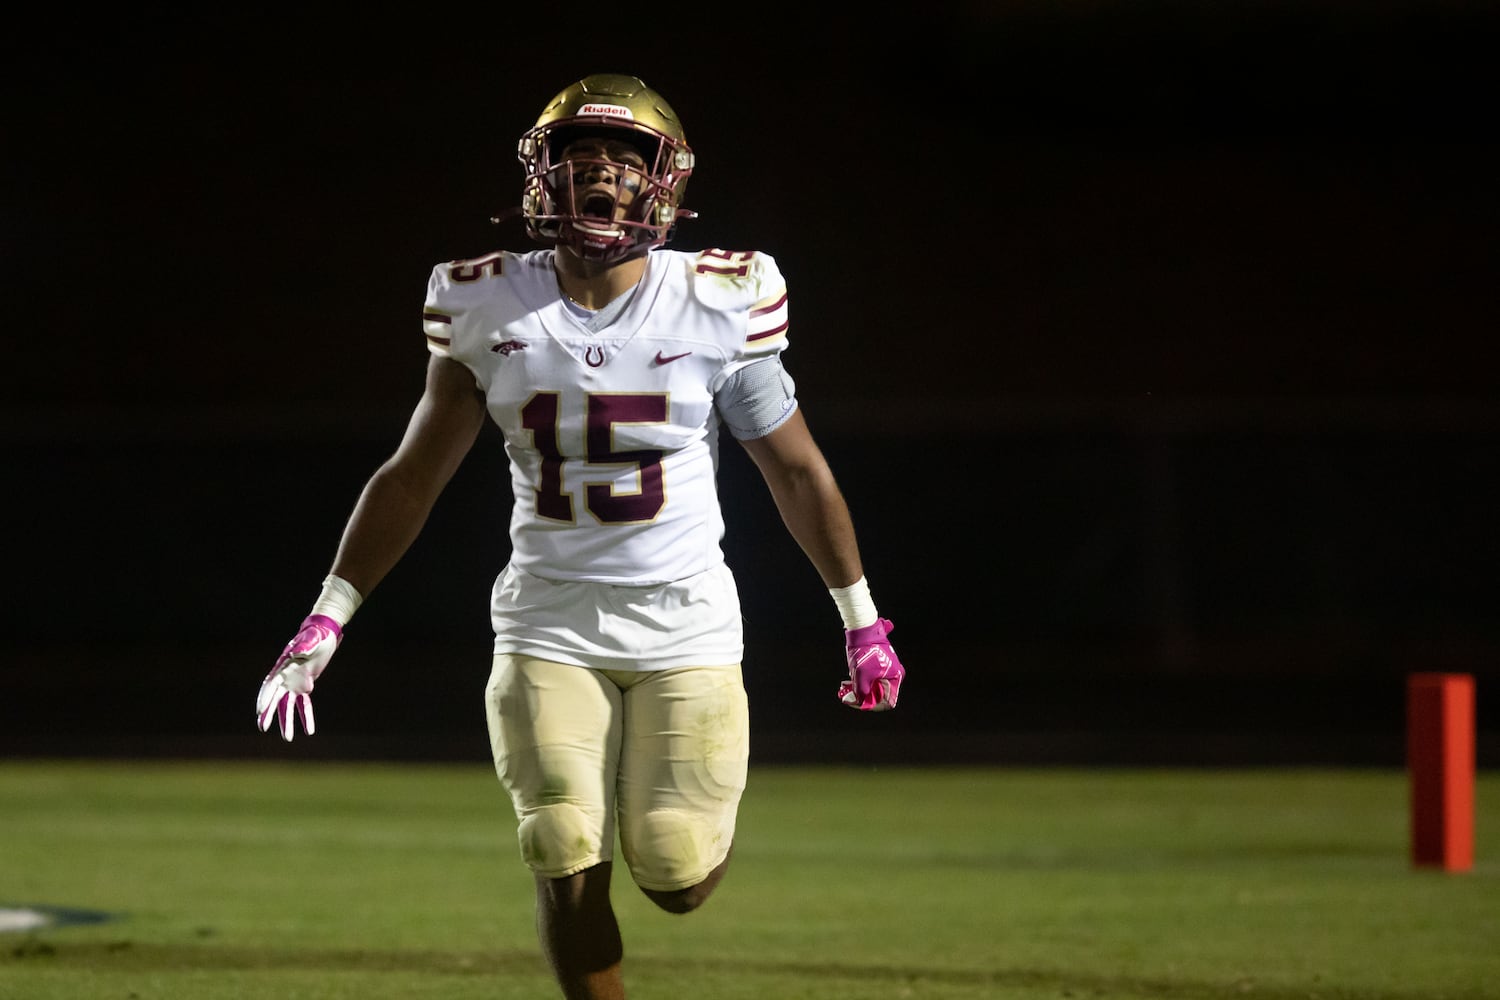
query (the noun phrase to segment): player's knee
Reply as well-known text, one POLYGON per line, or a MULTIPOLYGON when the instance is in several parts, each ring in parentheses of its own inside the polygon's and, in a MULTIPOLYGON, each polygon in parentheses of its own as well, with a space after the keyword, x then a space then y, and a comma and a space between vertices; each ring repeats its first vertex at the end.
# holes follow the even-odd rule
POLYGON ((536 873, 551 877, 563 877, 604 860, 601 856, 601 833, 585 812, 571 803, 556 803, 540 807, 521 818, 518 827, 518 835, 523 861, 536 873))
POLYGON ((622 831, 622 848, 634 881, 659 906, 672 912, 688 912, 701 904, 712 890, 715 879, 709 878, 726 858, 729 844, 722 843, 720 832, 693 814, 676 810, 653 810, 628 823, 622 831))
POLYGON ((642 892, 661 909, 672 914, 685 914, 694 911, 704 903, 712 892, 712 888, 704 888, 701 884, 684 889, 669 891, 653 890, 642 888, 642 892))
POLYGON ((708 899, 722 879, 729 864, 728 854, 700 881, 684 888, 673 890, 655 890, 642 887, 643 893, 663 910, 676 914, 685 914, 697 909, 708 899))

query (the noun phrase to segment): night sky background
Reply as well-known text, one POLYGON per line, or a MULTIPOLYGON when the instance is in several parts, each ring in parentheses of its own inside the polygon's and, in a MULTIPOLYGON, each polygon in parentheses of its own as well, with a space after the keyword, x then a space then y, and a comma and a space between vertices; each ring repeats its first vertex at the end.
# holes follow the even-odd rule
POLYGON ((1424 670, 1477 675, 1481 766, 1500 763, 1493 690, 1500 681, 1500 366, 1497 18, 1477 2, 936 3, 900 20, 867 7, 789 14, 755 6, 699 20, 681 8, 529 8, 508 18, 437 9, 402 18, 233 12, 185 17, 59 13, 6 41, 4 263, 12 321, 0 424, 9 514, 0 597, 0 753, 488 760, 480 698, 489 667, 488 585, 505 562, 509 493, 498 433, 487 431, 407 557, 362 608, 316 694, 319 734, 286 746, 251 722, 258 683, 313 601, 359 488, 397 443, 427 364, 418 316, 433 263, 529 245, 519 223, 489 221, 520 198, 515 142, 555 92, 592 71, 635 73, 675 105, 699 160, 673 247, 753 249, 775 255, 792 292, 788 369, 854 511, 872 589, 911 677, 898 712, 864 716, 834 702, 843 667, 838 616, 741 451, 726 438, 721 477, 729 528, 724 547, 742 585, 756 752, 765 761, 1400 764, 1406 676, 1424 670))

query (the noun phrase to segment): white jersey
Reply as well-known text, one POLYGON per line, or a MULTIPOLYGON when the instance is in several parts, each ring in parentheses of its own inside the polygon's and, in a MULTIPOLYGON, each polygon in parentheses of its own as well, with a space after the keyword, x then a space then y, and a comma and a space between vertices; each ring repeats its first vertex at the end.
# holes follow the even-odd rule
MULTIPOLYGON (((469 367, 505 440, 514 497, 510 528, 511 562, 507 570, 550 581, 653 587, 721 571, 724 524, 717 493, 719 419, 713 395, 738 368, 780 353, 787 344, 786 286, 773 258, 763 253, 714 250, 695 252, 658 249, 648 253, 646 271, 617 320, 596 334, 586 329, 561 299, 550 251, 506 252, 437 265, 432 272, 423 311, 428 350, 469 367)), ((507 582, 497 580, 497 603, 507 582)))

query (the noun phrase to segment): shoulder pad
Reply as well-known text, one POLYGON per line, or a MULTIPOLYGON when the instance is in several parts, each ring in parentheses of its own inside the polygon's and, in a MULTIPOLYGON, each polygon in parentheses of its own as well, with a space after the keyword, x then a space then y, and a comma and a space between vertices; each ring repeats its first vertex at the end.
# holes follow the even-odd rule
POLYGON ((784 280, 772 255, 754 251, 732 251, 714 248, 702 251, 689 257, 688 263, 696 295, 705 303, 718 308, 733 309, 754 307, 759 303, 781 297, 785 292, 784 280))
POLYGON ((505 250, 472 258, 449 261, 435 265, 429 276, 422 317, 427 346, 432 353, 447 357, 451 347, 455 321, 494 294, 493 280, 514 275, 524 269, 529 261, 505 250))

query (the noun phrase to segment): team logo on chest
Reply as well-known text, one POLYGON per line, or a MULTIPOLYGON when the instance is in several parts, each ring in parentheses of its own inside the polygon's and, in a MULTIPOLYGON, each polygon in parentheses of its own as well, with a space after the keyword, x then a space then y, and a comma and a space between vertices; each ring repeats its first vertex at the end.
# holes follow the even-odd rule
POLYGON ((558 342, 562 348, 578 362, 591 369, 601 368, 612 362, 626 344, 627 340, 619 339, 602 340, 595 338, 582 339, 558 338, 558 342))
POLYGON ((512 339, 491 346, 490 350, 494 353, 498 353, 507 357, 513 352, 518 351, 525 350, 528 346, 525 342, 512 339))

